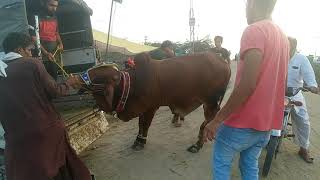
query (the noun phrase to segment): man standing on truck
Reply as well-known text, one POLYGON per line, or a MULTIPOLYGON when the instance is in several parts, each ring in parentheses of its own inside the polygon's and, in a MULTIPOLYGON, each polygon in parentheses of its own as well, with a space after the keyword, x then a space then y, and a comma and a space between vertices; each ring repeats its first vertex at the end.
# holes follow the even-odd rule
MULTIPOLYGON (((57 8, 59 4, 58 0, 41 0, 41 6, 37 15, 39 16, 39 30, 41 45, 42 58, 43 58, 46 69, 51 76, 56 80, 57 80, 57 74, 58 68, 54 61, 58 58, 56 51, 59 50, 63 51, 63 44, 60 36, 58 30, 58 24, 57 19, 55 15, 57 8)), ((29 24, 34 27, 35 27, 35 23, 34 16, 29 17, 29 24)), ((34 31, 30 32, 30 33, 34 40, 35 40, 35 33, 34 31)))

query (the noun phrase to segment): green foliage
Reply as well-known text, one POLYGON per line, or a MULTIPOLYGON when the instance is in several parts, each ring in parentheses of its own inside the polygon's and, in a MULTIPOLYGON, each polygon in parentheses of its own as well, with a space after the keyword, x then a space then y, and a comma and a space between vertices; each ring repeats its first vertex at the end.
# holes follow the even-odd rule
POLYGON ((163 43, 157 42, 146 42, 145 45, 156 47, 161 47, 161 44, 163 43))
MULTIPOLYGON (((200 40, 195 41, 194 44, 194 52, 198 53, 199 52, 204 52, 210 49, 213 45, 212 40, 208 37, 205 38, 200 40)), ((187 42, 181 43, 177 43, 176 46, 176 51, 185 52, 183 53, 188 54, 192 52, 192 48, 193 46, 192 42, 188 41, 187 42)))
POLYGON ((310 56, 307 56, 312 66, 315 73, 316 79, 319 86, 320 84, 320 63, 318 63, 314 62, 314 56, 312 55, 308 55, 310 56))
POLYGON ((318 63, 312 62, 312 64, 316 77, 316 79, 319 86, 320 84, 320 64, 318 63))

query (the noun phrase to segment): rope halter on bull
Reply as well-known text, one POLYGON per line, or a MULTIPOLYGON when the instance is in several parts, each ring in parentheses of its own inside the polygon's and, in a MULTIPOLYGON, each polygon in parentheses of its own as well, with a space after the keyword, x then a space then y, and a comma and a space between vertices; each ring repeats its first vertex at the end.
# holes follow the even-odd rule
MULTIPOLYGON (((120 84, 121 82, 123 83, 119 85, 122 86, 122 91, 121 96, 115 110, 118 113, 122 112, 125 108, 126 103, 130 92, 131 84, 131 79, 129 73, 124 71, 119 71, 119 70, 116 64, 112 63, 113 64, 105 64, 99 65, 89 69, 85 72, 80 75, 81 78, 84 82, 87 87, 100 86, 106 86, 102 84, 97 84, 93 83, 90 77, 89 72, 94 69, 96 68, 103 67, 111 67, 113 68, 120 73, 120 84)), ((89 88, 86 90, 93 91, 92 88, 89 88)), ((101 91, 105 91, 105 88, 104 90, 101 91)))

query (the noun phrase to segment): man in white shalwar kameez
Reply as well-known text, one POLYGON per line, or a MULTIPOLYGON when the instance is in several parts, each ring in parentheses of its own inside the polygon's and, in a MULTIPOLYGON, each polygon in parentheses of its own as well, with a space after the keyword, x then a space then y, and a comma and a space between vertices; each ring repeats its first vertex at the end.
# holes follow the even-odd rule
MULTIPOLYGON (((319 93, 318 84, 317 84, 314 71, 307 57, 297 52, 297 40, 293 38, 289 38, 290 46, 290 56, 291 58, 289 62, 288 69, 288 80, 287 85, 288 87, 299 88, 306 87, 310 92, 318 94, 319 93)), ((301 91, 293 97, 293 100, 302 102, 304 104, 301 106, 297 106, 293 109, 292 116, 293 132, 295 135, 295 143, 300 146, 299 156, 308 163, 313 163, 313 159, 310 155, 308 150, 310 142, 309 140, 310 136, 310 122, 305 99, 301 91)))

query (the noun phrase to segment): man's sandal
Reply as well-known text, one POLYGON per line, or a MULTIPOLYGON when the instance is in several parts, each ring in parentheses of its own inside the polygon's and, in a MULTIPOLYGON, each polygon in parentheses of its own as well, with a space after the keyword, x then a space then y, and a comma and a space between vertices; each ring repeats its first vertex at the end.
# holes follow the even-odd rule
POLYGON ((300 150, 298 154, 299 154, 299 155, 305 162, 309 163, 313 163, 314 158, 310 157, 310 156, 309 152, 304 152, 300 150))

